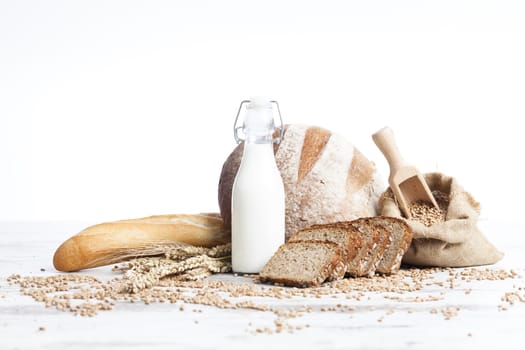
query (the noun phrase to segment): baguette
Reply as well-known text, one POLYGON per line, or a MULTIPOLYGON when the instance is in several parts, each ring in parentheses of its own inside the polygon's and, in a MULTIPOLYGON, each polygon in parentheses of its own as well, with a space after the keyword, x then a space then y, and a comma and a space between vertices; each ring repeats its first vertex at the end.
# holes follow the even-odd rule
POLYGON ((141 255, 139 250, 161 244, 178 243, 184 243, 196 246, 211 247, 231 242, 231 236, 229 230, 225 229, 220 214, 175 214, 173 215, 161 215, 103 223, 89 227, 65 241, 56 251, 53 258, 53 264, 57 270, 67 272, 76 271, 120 262, 141 255))

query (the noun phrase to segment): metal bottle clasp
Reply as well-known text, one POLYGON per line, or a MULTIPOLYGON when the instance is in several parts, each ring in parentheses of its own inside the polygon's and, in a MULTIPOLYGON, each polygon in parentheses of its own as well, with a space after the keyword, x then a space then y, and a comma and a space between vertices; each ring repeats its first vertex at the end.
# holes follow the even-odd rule
MULTIPOLYGON (((252 102, 250 100, 243 100, 240 104, 234 124, 234 135, 236 143, 239 144, 245 140, 244 136, 239 136, 239 131, 243 132, 242 131, 243 127, 238 125, 238 119, 244 104, 252 102)), ((276 108, 279 116, 280 124, 276 129, 278 130, 278 135, 272 139, 273 143, 280 143, 282 138, 283 130, 283 122, 278 102, 274 100, 269 101, 272 105, 272 110, 273 108, 274 104, 276 108)))

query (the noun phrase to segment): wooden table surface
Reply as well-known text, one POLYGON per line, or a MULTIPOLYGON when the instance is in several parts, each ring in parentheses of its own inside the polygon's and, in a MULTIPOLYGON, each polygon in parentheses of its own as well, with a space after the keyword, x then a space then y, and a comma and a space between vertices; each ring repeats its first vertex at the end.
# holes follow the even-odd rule
MULTIPOLYGON (((495 349, 500 348, 525 349, 525 303, 519 302, 511 305, 501 299, 507 292, 518 291, 525 299, 525 231, 523 225, 505 222, 486 221, 480 221, 480 227, 489 239, 506 254, 503 260, 489 269, 515 270, 521 277, 498 281, 478 281, 461 283, 444 293, 431 285, 409 296, 427 297, 433 295, 443 295, 440 300, 415 303, 384 298, 384 293, 369 292, 360 300, 346 299, 344 295, 326 296, 318 298, 267 299, 263 302, 282 307, 312 306, 313 311, 288 321, 291 325, 308 326, 300 330, 270 334, 257 334, 254 329, 274 326, 275 315, 270 312, 243 309, 231 310, 199 305, 189 305, 181 312, 178 305, 166 303, 151 304, 118 302, 114 310, 100 313, 94 317, 82 317, 48 308, 27 296, 21 296, 18 285, 10 285, 5 278, 12 274, 27 276, 48 276, 57 274, 52 265, 52 255, 60 242, 89 225, 85 223, 49 222, 0 223, 0 349, 220 349, 350 349, 495 349), (447 307, 459 308, 458 314, 447 320, 443 314, 431 310, 442 310, 447 307), (330 311, 330 307, 338 305, 352 306, 354 311, 330 311)), ((103 279, 116 277, 109 266, 82 272, 103 279)), ((226 274, 212 278, 252 283, 249 279, 226 274)), ((436 278, 446 278, 445 273, 438 273, 436 278)))

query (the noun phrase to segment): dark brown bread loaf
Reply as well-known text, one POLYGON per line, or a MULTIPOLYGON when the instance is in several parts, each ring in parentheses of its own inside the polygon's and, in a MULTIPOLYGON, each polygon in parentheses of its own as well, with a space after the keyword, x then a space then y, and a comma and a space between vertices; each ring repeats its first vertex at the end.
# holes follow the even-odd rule
POLYGON ((318 286, 322 283, 337 270, 339 275, 344 275, 344 264, 342 258, 342 250, 336 243, 325 241, 297 241, 283 244, 266 264, 261 271, 259 275, 261 281, 281 284, 289 286, 302 287, 311 287, 318 286))

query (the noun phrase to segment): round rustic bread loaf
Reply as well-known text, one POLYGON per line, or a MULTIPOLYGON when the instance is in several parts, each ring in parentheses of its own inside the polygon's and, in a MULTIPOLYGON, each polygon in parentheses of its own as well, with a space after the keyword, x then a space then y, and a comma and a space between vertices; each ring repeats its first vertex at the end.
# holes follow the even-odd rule
MULTIPOLYGON (((307 226, 354 219, 360 217, 375 216, 378 198, 384 187, 375 165, 365 157, 346 139, 340 135, 318 127, 295 124, 286 126, 281 143, 275 146, 275 158, 283 180, 286 197, 286 240, 295 232, 307 226)), ((234 180, 239 167, 243 152, 243 145, 239 144, 233 151, 224 163, 219 183, 218 195, 221 214, 227 228, 231 226, 231 194, 234 180)))

